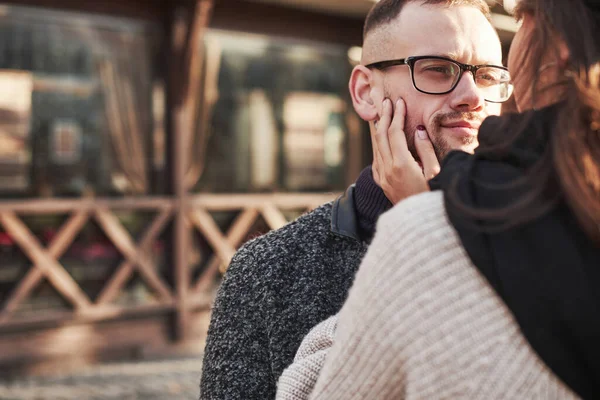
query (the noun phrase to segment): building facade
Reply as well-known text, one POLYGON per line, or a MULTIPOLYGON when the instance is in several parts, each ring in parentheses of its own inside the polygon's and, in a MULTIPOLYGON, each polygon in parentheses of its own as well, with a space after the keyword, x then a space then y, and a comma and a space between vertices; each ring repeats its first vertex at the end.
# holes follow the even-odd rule
POLYGON ((37 373, 99 361, 201 351, 214 291, 235 249, 247 239, 280 226, 301 213, 330 200, 350 182, 365 163, 365 129, 351 111, 346 88, 351 65, 347 49, 360 43, 361 20, 357 18, 299 10, 277 5, 236 1, 98 1, 14 1, 0 4, 0 370, 5 374, 37 373))
POLYGON ((363 18, 372 3, 366 0, 328 1, 298 0, 275 1, 213 0, 103 0, 88 2, 73 0, 11 0, 0 3, 0 370, 2 375, 45 372, 73 368, 93 362, 202 351, 213 294, 235 249, 248 239, 282 225, 306 211, 335 198, 371 160, 367 128, 353 112, 346 85, 361 42, 363 18))

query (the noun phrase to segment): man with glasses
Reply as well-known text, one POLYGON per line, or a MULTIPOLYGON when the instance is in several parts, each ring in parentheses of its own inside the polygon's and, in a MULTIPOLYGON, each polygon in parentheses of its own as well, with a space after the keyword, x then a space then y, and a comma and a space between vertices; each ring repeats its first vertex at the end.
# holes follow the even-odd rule
MULTIPOLYGON (((275 397, 277 381, 286 367, 292 363, 302 339, 312 327, 339 311, 374 232, 377 218, 393 205, 376 181, 391 180, 390 157, 383 156, 382 144, 388 146, 393 157, 398 155, 397 147, 378 141, 374 144, 375 172, 369 167, 362 172, 356 183, 337 201, 320 207, 288 225, 244 245, 233 258, 216 299, 206 347, 200 399, 271 399, 275 397)), ((511 89, 509 75, 502 65, 500 41, 489 20, 489 9, 485 0, 381 0, 370 12, 365 23, 362 63, 353 70, 349 86, 354 108, 361 118, 368 121, 374 133, 376 122, 384 120, 386 103, 405 108, 404 144, 417 162, 428 149, 414 141, 417 128, 423 133, 433 158, 441 158, 452 149, 471 151, 477 146, 477 129, 486 116, 500 113, 500 103, 509 97, 511 89)), ((378 129, 387 132, 386 124, 378 124, 378 129)))
MULTIPOLYGON (((376 75, 369 75, 368 70, 378 70, 384 72, 395 67, 405 67, 408 71, 412 85, 416 92, 426 95, 438 96, 438 100, 443 100, 441 96, 448 95, 448 103, 429 118, 423 117, 423 124, 412 128, 410 121, 407 138, 388 135, 389 122, 385 127, 377 127, 378 117, 373 125, 374 151, 373 176, 375 181, 384 191, 388 199, 395 203, 405 197, 404 192, 411 192, 410 188, 404 186, 402 175, 397 173, 398 168, 404 168, 405 163, 400 163, 393 157, 417 161, 427 178, 433 178, 439 171, 439 163, 450 150, 458 149, 471 153, 477 146, 477 131, 483 119, 488 115, 497 113, 499 109, 494 103, 503 103, 510 98, 513 88, 507 68, 493 63, 487 63, 475 65, 465 64, 456 60, 457 56, 422 55, 367 63, 363 61, 364 67, 360 66, 354 69, 359 84, 364 83, 365 76, 377 85, 376 75), (457 99, 452 95, 467 72, 471 74, 479 99, 473 98, 475 106, 471 107, 469 103, 461 103, 465 96, 471 96, 472 91, 456 91, 457 99), (388 149, 392 147, 405 147, 410 151, 410 155, 399 151, 394 154, 388 149), (415 131, 427 140, 413 140, 415 131), (426 131, 425 121, 429 121, 429 136, 426 131), (486 107, 479 107, 482 98, 486 107)), ((407 114, 407 106, 400 93, 400 99, 397 105, 402 110, 395 110, 401 117, 407 114)), ((359 91, 354 98, 357 111, 362 104, 359 91)), ((410 105, 412 110, 409 116, 414 116, 414 111, 419 102, 411 101, 410 105)), ((389 98, 389 91, 384 80, 384 94, 389 98)), ((410 8, 404 15, 410 16, 410 8)), ((405 129, 403 120, 401 129, 405 129)))

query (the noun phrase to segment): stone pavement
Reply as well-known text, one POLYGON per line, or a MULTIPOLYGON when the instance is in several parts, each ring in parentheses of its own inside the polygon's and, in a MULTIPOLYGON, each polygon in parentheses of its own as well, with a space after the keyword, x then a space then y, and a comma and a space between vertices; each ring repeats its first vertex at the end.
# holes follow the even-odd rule
POLYGON ((199 393, 199 381, 202 364, 201 357, 184 359, 149 362, 145 361, 131 364, 113 364, 91 367, 76 373, 65 375, 46 377, 28 378, 10 381, 0 381, 0 400, 7 400, 146 400, 191 400, 198 399, 199 393))

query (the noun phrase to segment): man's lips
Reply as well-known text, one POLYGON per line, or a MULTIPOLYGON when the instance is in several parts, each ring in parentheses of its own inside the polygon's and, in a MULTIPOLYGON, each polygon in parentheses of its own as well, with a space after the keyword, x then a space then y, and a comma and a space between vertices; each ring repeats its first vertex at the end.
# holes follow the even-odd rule
POLYGON ((442 124, 442 127, 449 128, 464 128, 475 129, 479 129, 480 123, 475 122, 463 121, 459 121, 451 123, 446 123, 442 124))
POLYGON ((458 122, 445 123, 440 126, 443 128, 450 129, 453 134, 460 136, 475 136, 478 134, 478 130, 481 123, 466 121, 456 121, 458 122))

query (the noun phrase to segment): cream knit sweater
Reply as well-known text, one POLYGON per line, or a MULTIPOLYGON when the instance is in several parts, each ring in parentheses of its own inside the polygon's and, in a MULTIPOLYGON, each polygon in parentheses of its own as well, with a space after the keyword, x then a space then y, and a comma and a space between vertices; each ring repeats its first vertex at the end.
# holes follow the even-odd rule
POLYGON ((525 340, 509 310, 470 261, 446 215, 442 192, 429 192, 405 200, 380 218, 375 238, 363 261, 347 300, 339 315, 323 322, 307 335, 293 363, 279 379, 277 400, 296 400, 309 399, 536 399, 545 400, 578 398, 543 363, 525 340))

